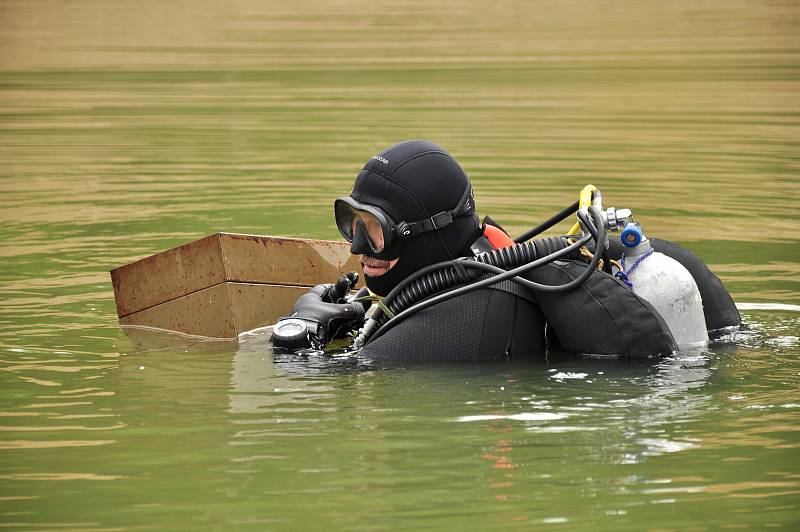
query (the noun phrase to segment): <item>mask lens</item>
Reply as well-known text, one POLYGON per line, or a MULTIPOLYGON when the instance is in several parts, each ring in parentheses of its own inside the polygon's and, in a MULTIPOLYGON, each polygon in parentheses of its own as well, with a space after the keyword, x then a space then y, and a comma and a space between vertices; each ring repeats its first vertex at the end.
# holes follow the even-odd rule
POLYGON ((355 211, 350 206, 343 202, 337 200, 335 204, 335 217, 338 229, 342 235, 348 242, 352 242, 353 236, 355 218, 355 211))
POLYGON ((335 208, 335 212, 337 225, 341 233, 348 242, 353 242, 354 236, 358 225, 362 225, 366 231, 366 236, 369 240, 370 246, 374 252, 379 253, 383 250, 385 244, 384 229, 380 220, 372 213, 354 208, 346 203, 337 201, 335 208), (360 220, 361 224, 357 224, 360 220))
MULTIPOLYGON (((361 221, 367 232, 367 236, 370 240, 371 246, 375 252, 381 252, 384 247, 384 242, 383 229, 381 224, 375 216, 369 213, 362 211, 355 211, 356 213, 357 219, 361 221)), ((356 220, 354 219, 352 223, 353 231, 355 233, 356 220)))

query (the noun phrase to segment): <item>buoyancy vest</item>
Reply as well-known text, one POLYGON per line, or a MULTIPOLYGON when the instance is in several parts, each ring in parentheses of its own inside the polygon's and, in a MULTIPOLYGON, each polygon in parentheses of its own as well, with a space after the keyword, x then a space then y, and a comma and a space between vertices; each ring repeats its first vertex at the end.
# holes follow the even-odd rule
MULTIPOLYGON (((596 269, 581 285, 567 292, 532 292, 532 296, 542 311, 551 330, 549 347, 588 355, 609 355, 634 358, 650 357, 668 354, 678 349, 666 323, 650 303, 635 294, 616 278, 596 269)), ((529 273, 525 277, 540 284, 551 285, 563 285, 580 276, 587 267, 586 263, 577 260, 553 261, 529 273)))

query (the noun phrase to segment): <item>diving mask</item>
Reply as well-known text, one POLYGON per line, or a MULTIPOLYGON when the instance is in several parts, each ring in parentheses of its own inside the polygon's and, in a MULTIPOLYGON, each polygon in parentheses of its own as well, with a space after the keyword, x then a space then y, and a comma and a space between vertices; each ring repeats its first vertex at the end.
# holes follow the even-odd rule
POLYGON ((396 225, 392 219, 380 209, 373 206, 361 203, 348 196, 336 200, 334 205, 336 222, 340 232, 348 242, 352 243, 351 250, 353 254, 365 254, 376 256, 381 254, 395 243, 396 225))
POLYGON ((351 254, 364 254, 381 259, 393 259, 398 257, 400 243, 423 233, 440 229, 453 223, 454 218, 461 216, 474 215, 474 204, 471 187, 467 187, 461 199, 453 210, 443 211, 428 218, 412 222, 396 222, 380 208, 356 200, 350 196, 341 197, 335 200, 334 206, 336 222, 341 234, 351 244, 351 254))

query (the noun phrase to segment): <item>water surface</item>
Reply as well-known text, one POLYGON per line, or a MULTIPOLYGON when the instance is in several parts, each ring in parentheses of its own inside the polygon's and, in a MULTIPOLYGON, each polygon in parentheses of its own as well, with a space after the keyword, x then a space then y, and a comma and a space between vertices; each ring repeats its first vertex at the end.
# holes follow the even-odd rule
POLYGON ((10 0, 0 5, 0 351, 0 526, 28 530, 227 529, 643 529, 796 528, 800 518, 799 288, 800 108, 798 9, 794 2, 444 2, 190 2, 54 2, 10 0), (263 332, 233 344, 129 337, 118 327, 108 269, 218 231, 337 239, 331 199, 347 192, 364 159, 405 138, 426 138, 445 145, 473 178, 479 208, 518 234, 572 202, 586 182, 602 188, 607 206, 630 207, 650 234, 678 241, 704 258, 733 294, 749 327, 704 350, 647 362, 561 359, 493 365, 374 370, 347 359, 272 357, 263 332))

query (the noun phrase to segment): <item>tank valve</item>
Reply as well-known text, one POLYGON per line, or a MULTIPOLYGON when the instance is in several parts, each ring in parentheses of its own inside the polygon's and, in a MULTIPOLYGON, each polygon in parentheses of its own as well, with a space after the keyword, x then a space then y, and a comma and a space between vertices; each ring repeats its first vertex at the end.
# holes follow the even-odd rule
POLYGON ((642 230, 639 224, 635 222, 631 222, 626 225, 621 234, 621 240, 624 246, 631 248, 638 246, 642 241, 644 237, 642 230))

